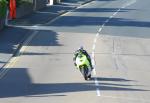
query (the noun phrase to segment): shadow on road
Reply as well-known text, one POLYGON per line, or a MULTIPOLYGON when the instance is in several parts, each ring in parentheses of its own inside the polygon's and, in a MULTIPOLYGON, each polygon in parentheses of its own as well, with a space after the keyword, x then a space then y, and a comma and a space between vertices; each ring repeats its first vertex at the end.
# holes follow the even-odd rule
MULTIPOLYGON (((134 80, 129 80, 121 78, 107 78, 103 77, 100 77, 96 78, 98 81, 112 81, 116 82, 114 81, 119 82, 127 82, 132 81, 134 80)), ((92 79, 90 80, 95 80, 95 78, 90 78, 92 79)))
POLYGON ((5 54, 9 53, 7 54, 14 52, 15 49, 16 51, 15 45, 16 47, 19 43, 23 42, 24 37, 26 37, 29 32, 30 34, 31 30, 27 30, 22 28, 14 27, 8 27, 8 28, 3 30, 2 32, 1 30, 0 39, 0 53, 7 53, 5 54))
MULTIPOLYGON (((58 34, 59 36, 59 34, 53 31, 49 30, 31 30, 23 28, 17 27, 8 27, 5 31, 5 28, 2 32, 1 30, 0 39, 0 69, 4 66, 7 61, 13 56, 19 56, 15 54, 19 51, 22 46, 27 46, 23 44, 27 39, 29 37, 33 34, 33 32, 37 31, 38 32, 34 37, 32 41, 27 45, 30 46, 48 46, 46 47, 55 46, 61 46, 63 45, 59 43, 58 34), (35 39, 37 40, 34 40, 35 39)), ((49 53, 40 53, 37 51, 33 52, 25 52, 24 55, 52 55, 49 53)))
MULTIPOLYGON (((109 17, 86 17, 82 16, 84 17, 78 16, 64 16, 58 20, 57 21, 57 22, 51 24, 51 26, 58 26, 56 27, 63 26, 81 26, 83 25, 88 26, 92 25, 90 26, 95 25, 103 25, 105 21, 109 19, 109 17)), ((150 25, 150 22, 146 21, 138 21, 129 19, 117 18, 113 18, 104 26, 126 26, 130 27, 128 26, 135 27, 148 27, 149 29, 150 25)))
MULTIPOLYGON (((32 76, 31 78, 28 72, 29 69, 25 68, 11 68, 11 69, 7 74, 7 76, 6 76, 1 79, 0 80, 0 98, 19 97, 19 96, 38 97, 57 96, 67 96, 67 93, 77 92, 90 91, 95 91, 96 86, 95 85, 93 81, 85 83, 44 83, 33 83, 32 80, 32 76)), ((105 83, 104 82, 109 80, 114 82, 119 81, 128 83, 131 80, 128 80, 120 78, 100 78, 99 80, 103 82, 103 83, 100 83, 100 87, 101 91, 139 91, 149 91, 147 90, 141 89, 137 89, 137 86, 121 84, 111 83, 105 83)))
MULTIPOLYGON (((118 31, 118 32, 114 34, 114 33, 108 35, 119 36, 131 37, 138 38, 150 38, 150 35, 148 34, 147 33, 149 30, 148 30, 150 27, 150 22, 148 21, 139 21, 131 19, 118 18, 114 18, 110 19, 109 17, 97 17, 81 16, 64 16, 62 17, 55 22, 50 24, 49 26, 59 27, 73 29, 75 32, 76 28, 81 28, 83 25, 83 28, 88 28, 82 31, 83 32, 88 32, 88 30, 90 31, 89 27, 93 28, 94 25, 96 29, 98 25, 99 27, 105 23, 107 19, 108 20, 110 21, 105 24, 105 28, 110 27, 110 30, 112 27, 124 27, 126 31, 127 27, 128 28, 137 30, 137 32, 132 32, 132 30, 128 32, 123 32, 122 28, 121 29, 122 31, 118 31), (146 29, 146 33, 142 34, 144 33, 138 31, 143 30, 144 28, 144 32, 146 29), (119 34, 117 33, 119 32, 119 34)), ((106 34, 107 34, 107 31, 103 32, 106 34)), ((104 30, 103 28, 103 30, 102 33, 104 30)))
POLYGON ((43 24, 48 22, 61 14, 65 12, 74 8, 74 6, 65 5, 62 4, 51 6, 48 6, 44 8, 29 15, 27 15, 21 18, 15 19, 17 20, 9 21, 10 24, 15 25, 31 26, 36 25, 43 25, 43 24))
POLYGON ((7 62, 0 61, 0 63, 5 63, 7 62))
MULTIPOLYGON (((38 30, 38 33, 36 35, 28 45, 29 47, 32 46, 45 46, 49 47, 54 46, 63 46, 63 45, 59 43, 58 34, 59 36, 59 34, 50 30, 38 30)), ((54 55, 51 53, 40 53, 35 51, 33 52, 29 52, 25 51, 22 55, 54 55)))
POLYGON ((92 13, 99 12, 117 12, 115 11, 122 12, 127 12, 132 10, 136 10, 134 9, 128 9, 114 8, 80 8, 72 12, 94 12, 92 13), (117 10, 121 9, 120 10, 120 11, 117 10))
POLYGON ((98 1, 117 1, 115 0, 95 0, 98 1))
MULTIPOLYGON (((0 53, 11 54, 13 54, 18 48, 19 50, 18 46, 25 46, 21 44, 35 31, 16 27, 11 27, 6 30, 6 31, 4 30, 0 36, 1 36, 0 41, 0 53), (11 35, 13 36, 10 36, 11 35)), ((32 43, 31 41, 28 45, 29 46, 61 46, 63 45, 59 44, 58 37, 59 33, 58 35, 57 33, 50 30, 35 30, 39 32, 34 36, 32 43), (33 40, 35 39, 37 39, 37 40, 33 40)), ((43 55, 43 54, 44 53, 40 54, 43 55)), ((32 54, 31 52, 30 55, 32 54)), ((39 53, 34 53, 37 54, 39 53)))
POLYGON ((49 30, 36 30, 39 32, 35 34, 37 35, 35 36, 34 37, 30 43, 29 42, 28 46, 61 46, 63 45, 59 44, 58 34, 59 36, 59 34, 53 31, 49 30))

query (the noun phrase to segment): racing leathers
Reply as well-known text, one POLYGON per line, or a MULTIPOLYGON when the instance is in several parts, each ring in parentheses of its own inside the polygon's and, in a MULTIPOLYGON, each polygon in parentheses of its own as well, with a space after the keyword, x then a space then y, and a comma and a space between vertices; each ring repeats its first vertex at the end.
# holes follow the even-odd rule
POLYGON ((79 53, 83 53, 87 58, 89 62, 91 69, 93 69, 93 68, 90 55, 88 54, 86 50, 80 49, 78 51, 77 49, 74 53, 74 54, 73 60, 74 62, 75 67, 77 65, 76 62, 76 57, 77 57, 79 53))

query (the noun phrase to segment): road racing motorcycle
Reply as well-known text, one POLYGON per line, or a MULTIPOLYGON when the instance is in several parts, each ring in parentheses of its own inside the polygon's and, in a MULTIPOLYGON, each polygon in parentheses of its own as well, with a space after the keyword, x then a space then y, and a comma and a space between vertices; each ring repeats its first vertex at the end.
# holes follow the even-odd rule
POLYGON ((82 53, 78 54, 78 56, 76 57, 76 61, 75 61, 77 65, 76 64, 77 68, 78 69, 79 69, 83 76, 85 80, 87 80, 91 78, 91 69, 90 64, 86 56, 87 55, 85 55, 82 53))

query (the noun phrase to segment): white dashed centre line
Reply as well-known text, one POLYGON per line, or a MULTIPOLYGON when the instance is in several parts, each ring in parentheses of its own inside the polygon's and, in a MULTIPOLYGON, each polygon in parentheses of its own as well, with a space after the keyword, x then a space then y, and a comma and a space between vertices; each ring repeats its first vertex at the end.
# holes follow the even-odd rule
MULTIPOLYGON (((104 22, 100 28, 99 28, 98 32, 95 37, 93 42, 92 51, 92 64, 94 68, 93 71, 93 75, 96 77, 94 79, 96 88, 97 96, 101 96, 100 88, 100 84, 97 79, 96 76, 96 70, 95 65, 96 67, 95 58, 95 52, 97 39, 100 35, 100 33, 105 25, 115 16, 116 16, 121 9, 119 9, 114 13, 106 20, 104 22)), ((122 8, 126 8, 126 7, 131 5, 137 2, 135 1, 137 0, 130 0, 132 1, 128 2, 121 7, 122 8)))

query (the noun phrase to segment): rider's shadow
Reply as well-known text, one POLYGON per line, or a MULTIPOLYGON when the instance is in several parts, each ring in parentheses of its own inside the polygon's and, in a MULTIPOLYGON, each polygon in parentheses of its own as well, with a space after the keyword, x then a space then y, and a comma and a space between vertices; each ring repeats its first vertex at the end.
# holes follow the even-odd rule
POLYGON ((133 81, 135 80, 131 80, 120 78, 112 78, 100 77, 93 77, 89 80, 94 81, 94 80, 101 81, 108 81, 121 82, 126 82, 133 81))

